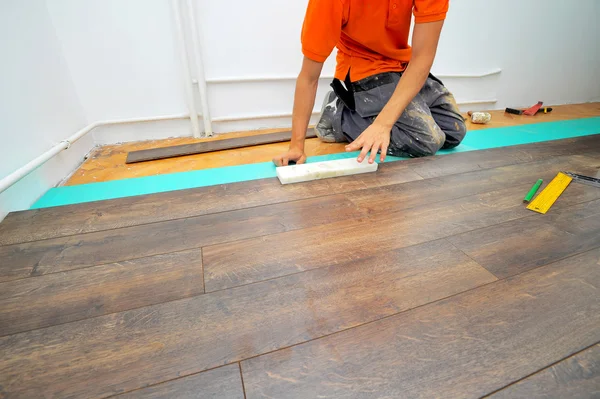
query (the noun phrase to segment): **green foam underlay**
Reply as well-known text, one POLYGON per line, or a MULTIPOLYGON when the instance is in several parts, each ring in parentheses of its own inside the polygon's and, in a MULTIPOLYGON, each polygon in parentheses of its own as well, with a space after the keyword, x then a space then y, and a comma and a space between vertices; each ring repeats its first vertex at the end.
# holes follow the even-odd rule
MULTIPOLYGON (((222 184, 276 177, 275 166, 270 162, 259 163, 142 177, 79 185, 52 188, 37 201, 30 209, 35 209, 126 197, 222 184)), ((492 128, 470 131, 460 146, 452 150, 443 150, 434 156, 441 156, 451 153, 472 151, 540 142, 592 135, 600 132, 600 117, 497 128, 492 128)), ((307 162, 316 162, 347 158, 357 156, 359 152, 350 152, 310 157, 307 162)), ((395 162, 406 158, 388 157, 385 162, 395 162)))

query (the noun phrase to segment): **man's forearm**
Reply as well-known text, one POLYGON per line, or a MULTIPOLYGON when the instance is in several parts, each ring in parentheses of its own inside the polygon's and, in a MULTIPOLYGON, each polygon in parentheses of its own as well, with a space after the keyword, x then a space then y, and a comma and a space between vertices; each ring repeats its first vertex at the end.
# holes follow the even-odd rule
POLYGON ((425 83, 428 76, 434 60, 441 31, 443 25, 443 21, 438 21, 429 23, 417 24, 414 29, 413 36, 413 55, 408 67, 402 76, 391 98, 379 115, 375 122, 379 125, 390 129, 400 117, 408 105, 419 92, 425 83))
POLYGON ((300 74, 297 80, 295 92, 292 122, 292 135, 290 147, 301 149, 303 150, 307 130, 314 106, 318 84, 318 80, 307 77, 300 74))
POLYGON ((419 92, 425 83, 430 71, 430 62, 415 60, 411 62, 402 76, 392 96, 380 113, 375 122, 390 129, 400 117, 408 105, 419 92))

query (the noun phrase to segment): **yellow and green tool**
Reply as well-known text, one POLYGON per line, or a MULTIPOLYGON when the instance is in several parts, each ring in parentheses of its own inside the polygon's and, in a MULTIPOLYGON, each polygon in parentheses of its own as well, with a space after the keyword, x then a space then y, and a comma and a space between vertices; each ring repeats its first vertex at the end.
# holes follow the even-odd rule
POLYGON ((543 214, 546 214, 547 212, 571 182, 573 178, 560 171, 557 175, 535 199, 528 204, 527 209, 543 214))
POLYGON ((525 203, 529 203, 534 196, 537 192, 543 181, 542 179, 539 179, 530 190, 526 196, 523 201, 525 203))

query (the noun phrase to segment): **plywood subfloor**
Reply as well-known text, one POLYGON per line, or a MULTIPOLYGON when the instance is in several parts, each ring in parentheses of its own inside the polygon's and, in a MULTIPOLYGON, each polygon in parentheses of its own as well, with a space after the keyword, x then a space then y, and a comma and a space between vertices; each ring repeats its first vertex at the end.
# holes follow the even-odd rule
POLYGON ((0 397, 139 398, 310 398, 317 397, 389 398, 437 397, 596 397, 600 383, 600 189, 572 183, 546 216, 526 210, 521 199, 538 177, 548 181, 561 169, 600 177, 600 135, 382 164, 376 173, 281 186, 276 178, 8 214, 0 227, 0 397))
MULTIPOLYGON (((270 161, 274 156, 285 151, 288 147, 288 143, 282 143, 258 146, 251 148, 222 151, 206 154, 201 154, 130 165, 124 164, 128 152, 133 151, 161 147, 194 143, 204 141, 191 138, 177 138, 173 139, 148 141, 105 146, 96 150, 68 180, 66 185, 74 185, 169 173, 270 161)), ((470 130, 484 129, 492 127, 502 127, 550 121, 568 120, 596 116, 600 116, 600 103, 555 106, 551 114, 539 114, 532 117, 507 114, 502 111, 492 111, 492 121, 487 125, 477 125, 467 122, 470 130)), ((308 156, 322 155, 343 152, 345 144, 333 144, 323 143, 316 139, 309 139, 306 143, 306 151, 308 156)), ((223 139, 276 131, 282 131, 286 129, 274 129, 260 132, 242 132, 223 135, 215 139, 223 139)))

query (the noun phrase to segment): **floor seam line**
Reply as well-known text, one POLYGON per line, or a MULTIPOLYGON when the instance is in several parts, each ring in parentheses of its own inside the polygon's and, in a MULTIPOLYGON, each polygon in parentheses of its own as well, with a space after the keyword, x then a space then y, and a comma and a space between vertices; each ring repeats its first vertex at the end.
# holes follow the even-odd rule
POLYGON ((599 344, 600 344, 600 341, 592 344, 568 355, 537 370, 536 371, 516 380, 502 387, 482 396, 481 399, 487 398, 511 386, 518 384, 518 383, 536 375, 562 362, 563 361, 575 356, 599 344))
POLYGON ((266 204, 252 206, 243 208, 239 208, 203 214, 183 216, 178 218, 155 221, 131 225, 112 228, 108 229, 83 232, 68 235, 45 238, 41 239, 10 244, 4 244, 0 245, 0 248, 15 245, 28 244, 50 240, 78 236, 123 229, 169 222, 174 221, 185 220, 194 218, 221 214, 225 213, 256 209, 256 208, 265 207, 290 203, 323 198, 346 194, 347 192, 332 194, 327 194, 316 196, 266 204))
MULTIPOLYGON (((328 194, 267 204, 251 206, 246 208, 239 208, 228 210, 209 213, 184 216, 178 218, 155 221, 132 225, 92 231, 61 236, 50 237, 36 240, 26 241, 10 244, 0 244, 0 248, 7 246, 24 244, 74 236, 128 228, 139 226, 144 226, 161 223, 211 215, 216 215, 224 213, 275 205, 331 196, 348 194, 354 192, 398 185, 419 181, 435 179, 487 170, 497 169, 510 166, 523 165, 531 163, 539 162, 553 158, 564 157, 568 157, 585 154, 568 154, 564 155, 543 157, 539 159, 522 162, 517 162, 505 165, 462 172, 432 177, 424 177, 412 168, 410 164, 405 166, 421 178, 400 183, 385 184, 380 186, 355 190, 333 194, 328 194)), ((274 180, 277 178, 266 178, 257 180, 274 180)), ((66 205, 65 206, 84 204, 85 202, 66 205)), ((189 188, 189 190, 200 189, 205 187, 189 188)), ((145 195, 154 195, 160 193, 142 194, 145 195)), ((221 185, 234 184, 234 183, 221 184, 221 185)), ((186 189, 180 190, 171 190, 174 191, 182 191, 186 189)), ((122 197, 126 199, 131 197, 122 197)), ((51 209, 49 208, 40 208, 43 209, 51 209)))
MULTIPOLYGON (((168 380, 158 382, 148 386, 153 386, 179 379, 180 379, 233 364, 239 363, 241 368, 241 363, 250 360, 276 352, 315 341, 368 325, 384 320, 412 311, 467 293, 494 284, 502 282, 505 280, 551 265, 562 260, 560 259, 549 263, 511 276, 506 278, 500 279, 479 285, 457 293, 426 303, 392 314, 354 326, 330 333, 301 342, 279 348, 259 354, 227 363, 218 366, 212 367, 193 373, 188 374, 168 380)), ((600 246, 578 254, 579 255, 600 248, 600 246)), ((148 387, 141 387, 127 392, 137 391, 148 387)), ((91 319, 104 316, 104 315, 90 318, 91 319)), ((173 302, 174 301, 164 302, 165 303, 173 302)), ((43 328, 52 328, 52 326, 43 328)), ((108 397, 113 397, 117 395, 113 395, 108 397)), ((122 312, 114 312, 118 314, 122 312)), ((36 330, 28 330, 32 332, 36 330)), ((15 335, 20 333, 10 334, 15 335)), ((562 359, 556 362, 564 360, 562 359)))
MULTIPOLYGON (((287 277, 325 268, 333 265, 331 265, 298 272, 265 280, 250 283, 238 286, 226 288, 214 291, 210 291, 195 295, 188 296, 158 303, 141 306, 91 317, 83 319, 70 321, 49 326, 20 331, 10 334, 0 336, 0 338, 54 327, 63 325, 91 320, 101 317, 145 308, 203 296, 204 295, 225 291, 269 281, 286 278, 287 277)), ((494 276, 497 280, 451 295, 454 296, 491 284, 515 277, 528 272, 548 266, 563 260, 590 252, 600 248, 600 244, 587 250, 570 255, 516 274, 501 278, 497 276, 475 261, 474 262, 494 276)), ((449 296, 403 311, 383 317, 388 318, 442 300, 452 297, 449 296)), ((392 250, 387 252, 404 249, 429 243, 445 240, 454 246, 454 244, 448 241, 445 237, 392 250)), ((367 257, 349 262, 350 263, 364 260, 371 257, 367 257)), ((362 326, 362 324, 346 329, 347 330, 362 326)), ((319 337, 304 342, 309 342, 313 340, 323 338, 319 337)), ((367 324, 377 321, 377 320, 364 323, 367 324)), ((335 332, 328 335, 336 334, 339 332, 335 332)), ((247 360, 247 358, 239 361, 240 362, 247 360)), ((465 252, 457 248, 463 254, 465 252)), ((267 353, 276 351, 281 349, 278 349, 267 353)), ((294 346, 302 343, 291 345, 294 346)), ((465 255, 471 259, 466 253, 465 255)), ((233 364, 234 362, 227 364, 233 364)))
MULTIPOLYGON (((229 244, 249 240, 257 239, 284 233, 303 230, 320 226, 318 223, 317 225, 288 230, 276 233, 268 233, 234 240, 225 242, 198 246, 181 249, 173 251, 164 252, 138 257, 121 259, 82 267, 73 269, 69 269, 32 276, 28 276, 10 280, 1 281, 0 284, 15 281, 31 278, 35 278, 58 273, 85 269, 98 266, 104 266, 120 262, 136 260, 175 253, 200 249, 204 250, 204 249, 225 244, 229 244)), ((356 221, 361 224, 365 222, 358 222, 358 219, 369 216, 365 214, 366 215, 354 215, 346 219, 344 219, 326 224, 328 225, 343 222, 352 221, 356 221)), ((456 200, 473 196, 482 195, 496 190, 483 192, 455 198, 450 199, 452 200, 456 200)), ((395 213, 401 212, 416 208, 423 204, 399 210, 394 212, 395 213)), ((55 237, 47 239, 29 242, 29 243, 38 242, 54 239, 64 238, 62 237, 55 237)), ((427 205, 431 205, 442 202, 449 201, 446 199, 425 204, 427 205)), ((77 234, 73 236, 97 233, 96 232, 91 232, 87 233, 77 234)), ((356 207, 358 207, 350 198, 346 199, 356 207)), ((117 229, 103 230, 104 231, 109 231, 123 229, 121 228, 115 228, 117 229)), ((322 198, 332 195, 325 195, 325 196, 315 198, 322 198)), ((470 232, 475 230, 470 230, 459 234, 470 232)), ((124 228, 135 227, 135 226, 122 227, 124 228)), ((522 217, 529 217, 533 215, 528 215, 522 217)), ((204 253, 202 253, 202 259, 204 259, 204 253)), ((183 220, 188 218, 176 219, 179 220, 183 220)), ((20 244, 9 244, 12 245, 22 245, 20 244)), ((349 193, 344 193, 343 196, 349 193)), ((251 208, 243 208, 246 209, 253 209, 251 208)))
MULTIPOLYGON (((404 247, 400 247, 392 249, 388 252, 406 248, 410 248, 410 247, 440 240, 447 240, 451 243, 448 239, 451 237, 458 236, 501 225, 529 218, 535 217, 535 214, 531 214, 501 222, 499 223, 487 226, 476 228, 472 230, 468 230, 457 234, 453 234, 439 237, 404 247)), ((208 291, 205 293, 211 293, 248 285, 259 283, 263 281, 268 281, 283 277, 302 273, 327 267, 332 265, 327 265, 288 274, 274 277, 263 280, 249 282, 249 283, 228 287, 227 287, 212 291, 208 291)), ((269 234, 256 237, 229 242, 227 244, 234 242, 238 242, 280 234, 282 233, 276 233, 274 234, 269 234)), ((600 198, 590 200, 576 203, 569 205, 579 205, 600 200, 600 198)), ((214 244, 202 247, 204 249, 223 244, 214 244)), ((488 270, 488 271, 497 278, 501 279, 493 273, 488 270)), ((360 259, 366 259, 371 256, 368 256, 360 259)), ((569 211, 566 207, 563 211, 569 211)), ((299 231, 304 229, 293 230, 295 231, 299 231)), ((203 266, 204 264, 204 257, 203 259, 203 266)), ((204 256, 204 250, 202 255, 204 256)))
POLYGON ((241 363, 241 361, 238 361, 237 363, 239 367, 239 370, 241 382, 244 398, 245 399, 247 398, 246 392, 245 385, 241 363))
MULTIPOLYGON (((272 353, 308 343, 317 340, 325 338, 330 336, 339 334, 344 332, 371 324, 409 312, 415 311, 418 309, 461 295, 468 293, 475 290, 480 289, 489 285, 496 284, 523 274, 545 267, 549 266, 560 261, 560 259, 547 264, 516 274, 506 278, 500 279, 479 285, 457 293, 408 309, 367 322, 351 327, 315 338, 299 343, 280 348, 258 355, 253 356, 239 361, 239 363, 272 353)), ((597 248, 590 249, 590 251, 600 248, 600 247, 595 247, 597 248)), ((582 253, 589 252, 586 251, 582 253)))

